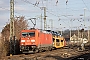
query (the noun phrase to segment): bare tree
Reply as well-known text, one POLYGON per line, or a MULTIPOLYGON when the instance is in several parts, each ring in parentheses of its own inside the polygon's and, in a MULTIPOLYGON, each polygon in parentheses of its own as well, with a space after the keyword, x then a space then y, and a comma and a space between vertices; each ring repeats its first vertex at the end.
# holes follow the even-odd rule
POLYGON ((9 51, 8 47, 9 43, 8 45, 8 41, 9 40, 5 41, 5 37, 3 38, 1 34, 0 37, 0 58, 6 56, 9 51))
MULTIPOLYGON (((7 55, 8 51, 9 53, 9 46, 10 48, 9 44, 10 32, 10 23, 6 24, 1 33, 2 34, 2 38, 1 36, 2 39, 0 39, 2 43, 0 45, 0 50, 3 55, 4 53, 4 56, 7 55)), ((28 24, 27 20, 23 19, 26 18, 22 16, 20 17, 17 18, 17 16, 14 20, 14 24, 16 24, 14 26, 15 30, 14 28, 15 36, 15 38, 16 36, 19 41, 20 37, 20 34, 21 30, 26 29, 28 28, 28 24)), ((2 56, 2 55, 1 54, 1 56, 2 56)))
MULTIPOLYGON (((17 38, 18 40, 20 38, 20 34, 21 30, 26 29, 28 28, 28 24, 27 20, 23 19, 26 18, 22 16, 21 17, 17 17, 14 19, 14 23, 15 25, 14 24, 15 31, 14 29, 15 35, 17 38)), ((7 24, 4 28, 1 33, 3 38, 4 36, 5 38, 5 40, 9 40, 10 34, 10 24, 11 23, 7 24)))
POLYGON ((23 16, 21 17, 17 17, 15 20, 15 35, 17 38, 18 40, 20 38, 20 34, 21 30, 28 29, 28 23, 26 19, 25 21, 23 16))

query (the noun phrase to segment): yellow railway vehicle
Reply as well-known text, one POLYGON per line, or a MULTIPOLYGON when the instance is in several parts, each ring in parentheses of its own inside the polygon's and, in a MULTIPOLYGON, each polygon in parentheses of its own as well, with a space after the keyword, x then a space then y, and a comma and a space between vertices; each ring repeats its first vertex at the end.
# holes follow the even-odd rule
POLYGON ((66 46, 66 41, 64 37, 62 36, 61 35, 59 32, 49 30, 45 30, 51 33, 52 34, 53 46, 54 49, 61 48, 65 46, 66 46))
POLYGON ((53 35, 53 47, 56 48, 60 48, 65 46, 66 45, 66 41, 65 41, 64 37, 63 37, 59 35, 53 35))

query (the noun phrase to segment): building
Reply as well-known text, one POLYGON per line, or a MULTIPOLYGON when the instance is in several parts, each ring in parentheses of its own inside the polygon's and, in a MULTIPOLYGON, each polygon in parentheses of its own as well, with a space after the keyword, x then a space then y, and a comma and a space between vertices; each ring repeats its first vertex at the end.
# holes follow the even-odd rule
POLYGON ((80 38, 74 34, 71 38, 70 36, 70 42, 74 44, 81 43, 87 43, 88 41, 88 39, 84 38, 80 38))

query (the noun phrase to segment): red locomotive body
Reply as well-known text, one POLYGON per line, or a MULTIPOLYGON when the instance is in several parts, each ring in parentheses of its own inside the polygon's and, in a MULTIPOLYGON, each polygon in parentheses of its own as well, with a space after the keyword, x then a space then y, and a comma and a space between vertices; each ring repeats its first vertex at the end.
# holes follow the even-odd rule
POLYGON ((52 43, 53 43, 52 38, 52 34, 44 32, 39 31, 41 30, 36 29, 32 29, 30 30, 22 30, 21 33, 20 48, 20 50, 23 54, 25 51, 25 53, 33 51, 33 52, 37 52, 49 49, 50 50, 51 50, 53 46, 52 43))

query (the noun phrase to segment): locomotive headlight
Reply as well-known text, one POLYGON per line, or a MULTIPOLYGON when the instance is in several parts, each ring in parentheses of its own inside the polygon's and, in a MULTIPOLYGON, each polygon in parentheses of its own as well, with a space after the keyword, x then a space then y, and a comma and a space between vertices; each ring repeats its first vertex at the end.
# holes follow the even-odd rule
POLYGON ((21 40, 21 42, 25 42, 25 40, 21 40))
POLYGON ((23 45, 25 44, 20 44, 23 45))
POLYGON ((31 40, 31 42, 35 42, 35 40, 31 40))

